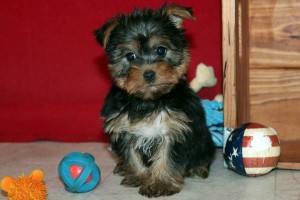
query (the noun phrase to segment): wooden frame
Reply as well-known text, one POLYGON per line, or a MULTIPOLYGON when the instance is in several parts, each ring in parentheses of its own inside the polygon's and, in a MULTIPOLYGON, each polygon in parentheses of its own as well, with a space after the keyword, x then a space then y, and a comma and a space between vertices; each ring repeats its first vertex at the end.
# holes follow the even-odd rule
MULTIPOLYGON (((223 58, 223 83, 224 105, 224 126, 235 128, 239 125, 252 120, 264 120, 269 121, 263 116, 258 118, 257 113, 264 111, 264 104, 258 104, 256 99, 263 87, 256 88, 251 85, 258 84, 257 80, 261 82, 264 81, 268 83, 265 79, 269 81, 273 81, 272 87, 277 87, 280 92, 282 91, 280 79, 284 78, 284 80, 289 79, 290 74, 296 72, 296 74, 300 73, 300 62, 288 63, 286 52, 279 54, 285 50, 277 49, 274 55, 283 57, 279 64, 272 60, 273 58, 274 50, 269 47, 264 47, 264 51, 268 50, 267 56, 263 57, 265 65, 251 66, 251 59, 257 61, 256 57, 259 53, 254 54, 250 54, 250 49, 258 50, 253 48, 254 44, 249 42, 254 36, 249 37, 250 32, 249 25, 253 16, 249 16, 249 7, 256 8, 263 4, 263 12, 267 12, 273 6, 277 3, 268 1, 262 3, 255 0, 222 0, 222 4, 223 58), (285 71, 290 70, 293 72, 283 76, 280 72, 282 64, 285 71), (267 76, 262 77, 261 74, 267 74, 267 76)), ((300 134, 294 129, 298 127, 294 122, 295 127, 290 131, 288 126, 281 122, 278 127, 285 125, 286 127, 279 137, 281 141, 281 155, 278 166, 279 168, 300 169, 300 156, 298 152, 300 148, 300 134)), ((282 1, 278 8, 285 8, 285 12, 290 9, 295 13, 299 12, 296 10, 300 8, 299 4, 293 4, 282 1)), ((293 33, 288 37, 285 32, 280 32, 278 35, 287 41, 287 45, 298 36, 293 33)), ((285 98, 280 97, 281 107, 270 111, 275 112, 280 115, 282 110, 282 105, 288 105, 284 102, 285 98)), ((298 93, 287 93, 287 95, 293 95, 293 99, 297 104, 300 100, 298 93)), ((295 78, 293 89, 300 89, 300 79, 295 78)), ((298 54, 300 58, 300 52, 295 48, 291 55, 297 60, 298 54)), ((280 24, 284 15, 277 14, 275 21, 279 19, 280 24)), ((296 26, 288 26, 289 30, 297 33, 296 26)), ((263 34, 275 33, 271 31, 279 31, 272 29, 267 29, 263 34)), ((293 116, 289 116, 292 120, 300 112, 299 108, 293 116)), ((251 14, 255 15, 256 10, 251 10, 251 14)), ((271 41, 272 46, 276 41, 271 41)), ((278 91, 276 95, 281 95, 278 91)), ((266 18, 271 21, 274 19, 266 18)), ((264 96, 269 93, 263 93, 264 96)), ((291 110, 287 113, 291 114, 291 110)), ((273 16, 272 13, 268 16, 273 16)), ((257 24, 250 24, 253 26, 257 24)))

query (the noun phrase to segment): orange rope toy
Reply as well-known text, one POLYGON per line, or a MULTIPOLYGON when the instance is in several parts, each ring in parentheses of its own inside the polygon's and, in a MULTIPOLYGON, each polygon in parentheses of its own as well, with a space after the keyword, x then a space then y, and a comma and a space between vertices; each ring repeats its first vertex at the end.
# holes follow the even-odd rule
POLYGON ((45 184, 43 180, 44 176, 44 172, 42 170, 36 169, 31 172, 31 173, 28 177, 24 175, 24 173, 16 179, 10 176, 7 176, 1 179, 0 185, 1 189, 7 193, 8 200, 47 200, 47 190, 45 184))

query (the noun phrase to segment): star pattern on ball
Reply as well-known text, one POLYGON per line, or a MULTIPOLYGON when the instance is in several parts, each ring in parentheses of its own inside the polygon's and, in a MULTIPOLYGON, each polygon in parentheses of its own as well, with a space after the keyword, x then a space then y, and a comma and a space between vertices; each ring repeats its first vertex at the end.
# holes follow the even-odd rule
POLYGON ((238 148, 234 148, 233 146, 233 151, 232 156, 236 156, 235 157, 239 156, 238 153, 238 148))
POLYGON ((238 146, 237 148, 233 147, 233 149, 232 154, 231 152, 229 157, 228 155, 229 163, 229 167, 235 169, 236 168, 234 164, 233 163, 233 155, 235 158, 239 156, 238 153, 238 146))

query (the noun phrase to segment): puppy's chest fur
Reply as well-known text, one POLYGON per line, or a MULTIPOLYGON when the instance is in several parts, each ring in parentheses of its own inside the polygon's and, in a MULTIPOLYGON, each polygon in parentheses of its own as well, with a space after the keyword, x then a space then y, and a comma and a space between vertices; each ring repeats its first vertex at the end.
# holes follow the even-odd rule
POLYGON ((161 111, 160 113, 154 114, 153 115, 153 116, 146 117, 138 122, 136 123, 129 123, 127 129, 127 133, 128 132, 142 138, 149 138, 149 139, 157 137, 164 137, 168 134, 169 130, 168 123, 169 125, 171 119, 165 111, 161 111))
POLYGON ((143 154, 151 157, 154 149, 163 144, 169 143, 171 141, 179 141, 181 142, 185 140, 185 134, 190 131, 189 124, 190 120, 185 113, 176 111, 166 108, 162 109, 162 110, 149 113, 142 117, 135 119, 130 119, 129 113, 119 113, 112 116, 106 120, 105 131, 109 133, 113 142, 120 139, 121 134, 126 135, 123 139, 128 141, 122 141, 127 143, 134 148, 140 150, 143 154))
MULTIPOLYGON (((133 144, 135 149, 140 149, 143 153, 143 154, 147 155, 151 154, 151 149, 154 147, 163 140, 168 137, 168 133, 170 132, 169 127, 170 120, 172 120, 166 113, 165 111, 161 111, 161 112, 141 119, 135 122, 131 122, 128 118, 128 115, 127 115, 122 116, 122 121, 126 123, 119 128, 121 128, 120 132, 125 132, 133 135, 129 137, 131 138, 135 138, 133 144)), ((114 132, 113 134, 118 134, 118 131, 114 132)))

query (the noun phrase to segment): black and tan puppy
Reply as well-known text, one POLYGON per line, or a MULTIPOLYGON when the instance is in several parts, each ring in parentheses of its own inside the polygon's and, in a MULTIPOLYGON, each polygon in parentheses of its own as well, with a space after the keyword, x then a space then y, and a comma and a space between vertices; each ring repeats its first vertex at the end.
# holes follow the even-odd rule
POLYGON ((114 83, 106 99, 102 112, 102 116, 105 120, 104 127, 109 136, 113 151, 120 157, 114 172, 124 176, 121 184, 134 187, 140 187, 139 193, 151 197, 170 195, 180 192, 186 176, 199 176, 205 179, 209 174, 209 169, 214 153, 214 146, 209 132, 205 124, 205 116, 199 99, 189 87, 186 79, 186 75, 190 59, 188 47, 182 27, 183 19, 193 19, 192 9, 173 4, 167 4, 156 10, 147 9, 141 10, 136 10, 131 14, 118 16, 112 19, 95 32, 97 40, 105 49, 110 62, 109 67, 114 83))

